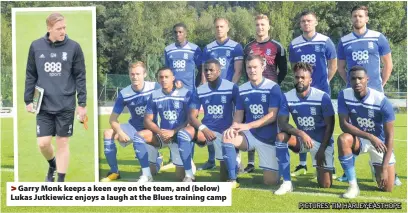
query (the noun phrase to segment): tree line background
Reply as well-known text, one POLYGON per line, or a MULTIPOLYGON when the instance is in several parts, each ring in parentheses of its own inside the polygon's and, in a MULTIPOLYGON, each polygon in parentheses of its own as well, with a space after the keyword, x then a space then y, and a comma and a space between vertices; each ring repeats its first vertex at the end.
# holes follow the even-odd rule
MULTIPOLYGON (((82 6, 96 6, 98 91, 106 84, 115 84, 106 78, 106 74, 127 74, 127 66, 130 61, 139 60, 146 62, 149 70, 148 79, 155 81, 156 70, 163 65, 163 53, 165 46, 173 42, 172 27, 175 23, 184 22, 188 28, 188 40, 198 45, 202 48, 215 39, 214 34, 213 20, 217 17, 226 17, 230 23, 229 37, 244 46, 255 38, 254 16, 260 13, 267 14, 271 21, 270 37, 282 43, 286 50, 291 40, 301 34, 299 23, 299 14, 305 10, 311 10, 315 12, 318 18, 317 31, 330 37, 337 47, 340 37, 351 32, 351 8, 357 5, 365 5, 369 7, 369 21, 368 28, 374 30, 382 32, 390 42, 394 67, 393 72, 385 88, 385 92, 407 92, 407 2, 337 2, 333 1, 323 2, 244 2, 240 1, 218 2, 67 2, 2 2, 1 7, 1 94, 5 103, 12 103, 12 46, 11 23, 11 7, 59 7, 82 6)), ((336 98, 339 91, 344 88, 345 84, 337 73, 331 82, 332 98, 336 98)), ((289 71, 281 86, 283 91, 287 91, 293 88, 293 74, 289 67, 289 71)), ((66 30, 69 36, 69 25, 66 30)), ((46 28, 44 23, 44 33, 46 28)))

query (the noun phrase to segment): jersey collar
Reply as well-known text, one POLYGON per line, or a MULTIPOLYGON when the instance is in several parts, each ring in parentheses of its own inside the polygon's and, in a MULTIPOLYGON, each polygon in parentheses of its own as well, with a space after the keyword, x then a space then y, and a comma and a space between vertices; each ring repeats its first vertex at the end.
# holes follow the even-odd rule
POLYGON ((298 98, 303 100, 307 100, 311 93, 313 88, 310 86, 310 90, 309 91, 306 95, 305 97, 300 97, 298 94, 297 92, 296 94, 298 98))
POLYGON ((222 46, 226 44, 229 40, 230 39, 228 36, 227 38, 223 43, 219 43, 218 40, 215 40, 218 46, 222 46))
MULTIPOLYGON (((356 97, 357 100, 361 102, 365 102, 365 100, 369 97, 370 93, 370 89, 371 88, 367 87, 367 94, 361 99, 360 99, 356 97)), ((353 94, 355 97, 354 93, 353 94)))
POLYGON ((132 85, 131 84, 131 88, 135 93, 139 93, 143 91, 146 84, 146 82, 144 82, 143 85, 142 89, 140 90, 139 91, 134 89, 132 85))
POLYGON ((257 86, 253 85, 250 81, 250 84, 253 89, 257 89, 262 86, 265 81, 265 77, 262 77, 262 82, 257 86))
POLYGON ((163 87, 162 89, 162 93, 166 96, 171 96, 176 89, 177 89, 175 85, 174 84, 172 91, 169 93, 168 94, 163 91, 163 87))
POLYGON ((353 31, 355 30, 352 31, 353 35, 357 38, 361 38, 365 36, 367 33, 369 29, 367 27, 366 30, 362 35, 358 35, 353 31))
POLYGON ((308 42, 309 41, 313 41, 315 37, 316 37, 318 33, 316 31, 315 33, 312 37, 312 38, 308 40, 307 38, 302 35, 304 34, 301 35, 304 40, 304 41, 308 42))
POLYGON ((222 82, 222 80, 219 76, 216 83, 216 87, 214 88, 213 88, 208 84, 209 89, 213 91, 218 90, 222 82))
POLYGON ((178 48, 184 48, 186 45, 187 47, 187 45, 189 42, 187 39, 186 42, 184 46, 182 46, 176 42, 175 41, 175 46, 178 48))

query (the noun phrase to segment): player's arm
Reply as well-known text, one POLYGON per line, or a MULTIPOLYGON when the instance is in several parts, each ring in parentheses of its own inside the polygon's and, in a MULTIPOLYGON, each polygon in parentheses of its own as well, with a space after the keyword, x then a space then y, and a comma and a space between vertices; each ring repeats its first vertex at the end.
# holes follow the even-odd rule
POLYGON ((382 162, 383 169, 388 167, 389 163, 393 150, 394 140, 393 142, 394 136, 394 121, 392 121, 384 123, 385 142, 385 143, 387 150, 384 155, 383 160, 383 164, 382 162))
POLYGON ((80 105, 86 104, 87 95, 86 86, 86 75, 85 62, 83 52, 79 44, 78 44, 75 51, 74 55, 72 68, 74 77, 75 79, 77 93, 78 105, 82 106, 80 105))
POLYGON ((324 150, 326 149, 329 144, 330 141, 333 134, 335 122, 335 116, 334 118, 335 113, 334 110, 333 105, 329 96, 330 95, 324 94, 321 104, 322 106, 322 114, 324 118, 324 122, 326 126, 320 148, 324 150))
POLYGON ((121 92, 120 92, 116 100, 111 114, 109 120, 111 127, 118 136, 119 141, 124 142, 126 142, 130 140, 129 136, 125 133, 123 131, 120 126, 118 119, 123 110, 125 106, 124 100, 121 92))
POLYGON ((344 50, 343 43, 340 41, 338 45, 338 52, 337 57, 338 55, 337 62, 337 70, 342 79, 347 83, 346 63, 346 59, 344 50))
POLYGON ((234 49, 233 53, 234 57, 234 74, 232 80, 232 82, 237 85, 241 77, 243 70, 243 66, 244 52, 242 47, 241 44, 237 44, 234 49))
POLYGON ((331 81, 331 80, 334 76, 337 70, 337 59, 335 58, 333 59, 327 60, 328 68, 328 80, 331 81))
POLYGON ((285 50, 281 45, 279 49, 278 47, 278 51, 275 60, 275 65, 276 63, 279 70, 278 77, 278 84, 280 85, 282 81, 283 81, 287 74, 288 69, 287 66, 287 61, 286 57, 285 50))
POLYGON ((328 79, 330 83, 331 80, 334 76, 337 70, 337 58, 336 49, 334 44, 329 37, 326 42, 326 49, 325 54, 327 61, 328 75, 328 79))
POLYGON ((305 132, 294 127, 290 124, 289 123, 289 115, 285 115, 279 114, 278 119, 278 125, 280 129, 282 132, 286 132, 287 134, 299 137, 303 137, 306 133, 305 132))
POLYGON ((24 100, 26 105, 31 105, 31 109, 27 108, 28 112, 32 110, 32 106, 34 91, 35 86, 37 82, 38 76, 35 60, 35 54, 32 43, 29 50, 29 51, 26 69, 26 76, 25 85, 24 100))
POLYGON ((341 130, 345 133, 348 133, 354 136, 364 138, 371 141, 371 139, 373 136, 373 135, 367 132, 362 131, 358 128, 353 125, 349 122, 349 115, 347 114, 340 114, 339 112, 339 122, 341 130))
POLYGON ((388 81, 392 71, 393 65, 391 54, 392 53, 389 53, 381 57, 381 60, 383 64, 383 68, 381 73, 382 81, 382 86, 384 87, 387 82, 388 81))
POLYGON ((162 131, 154 121, 154 117, 157 116, 158 112, 157 111, 156 105, 153 101, 153 96, 151 95, 147 104, 144 116, 144 127, 149 130, 156 134, 158 134, 162 131))

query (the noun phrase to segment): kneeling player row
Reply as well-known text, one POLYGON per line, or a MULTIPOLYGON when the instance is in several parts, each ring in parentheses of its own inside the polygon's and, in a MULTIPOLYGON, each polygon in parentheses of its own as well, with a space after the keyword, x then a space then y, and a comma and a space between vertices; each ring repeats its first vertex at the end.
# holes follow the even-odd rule
MULTIPOLYGON (((164 68, 159 70, 158 77, 161 88, 155 83, 144 82, 145 68, 142 63, 137 63, 130 67, 129 72, 132 84, 120 92, 110 119, 112 130, 105 131, 105 154, 112 171, 101 181, 109 181, 119 178, 114 139, 118 139, 123 146, 132 143, 142 168, 142 175, 138 182, 153 181, 152 173, 156 173, 160 167, 158 149, 166 146, 170 147, 173 162, 176 166, 176 174, 179 179, 185 181, 195 181, 192 159, 193 141, 200 145, 215 144, 216 157, 220 162, 221 181, 230 180, 234 188, 239 187, 237 180, 238 163, 237 150, 246 151, 255 150, 259 153, 260 166, 264 171, 264 184, 278 184, 280 178, 279 171, 283 178, 283 185, 274 193, 280 195, 292 191, 292 185, 290 181, 290 163, 288 147, 297 152, 310 151, 313 157, 313 164, 317 169, 319 186, 328 187, 332 186, 331 173, 334 168, 333 149, 334 112, 329 95, 311 86, 312 67, 306 63, 300 62, 294 65, 295 88, 282 95, 279 85, 262 77, 263 67, 263 59, 259 56, 251 55, 246 58, 246 69, 249 81, 238 88, 235 84, 220 78, 220 63, 216 60, 208 60, 204 65, 204 73, 208 83, 200 86, 191 94, 186 88, 174 88, 174 76, 170 69, 164 68), (119 124, 117 120, 125 105, 132 114, 128 124, 119 124), (201 121, 197 119, 200 107, 204 108, 204 116, 201 121), (298 128, 289 125, 289 113, 292 117, 298 128), (155 120, 160 116, 160 126, 155 120)), ((339 94, 338 106, 340 125, 344 133, 338 137, 339 159, 350 183, 350 187, 343 197, 354 198, 359 194, 354 167, 354 154, 370 152, 371 161, 375 168, 379 187, 390 192, 393 186, 395 158, 392 151, 392 127, 395 117, 390 103, 383 94, 367 87, 367 71, 362 67, 353 67, 350 71, 350 80, 352 87, 344 90, 339 94)))

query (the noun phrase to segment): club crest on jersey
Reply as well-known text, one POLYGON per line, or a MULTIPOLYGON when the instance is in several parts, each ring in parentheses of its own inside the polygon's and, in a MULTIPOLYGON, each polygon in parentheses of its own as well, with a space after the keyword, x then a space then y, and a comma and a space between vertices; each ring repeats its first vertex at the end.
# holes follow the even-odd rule
POLYGON ((369 43, 368 41, 368 48, 370 49, 374 49, 374 43, 370 41, 369 43))
POLYGON ((226 102, 226 96, 222 95, 224 96, 221 96, 221 102, 225 104, 226 102))
POLYGON ((188 59, 188 53, 184 53, 184 54, 183 58, 186 59, 188 59))
POLYGON ((315 52, 320 52, 320 45, 315 45, 315 52))
POLYGON ((262 94, 261 99, 262 102, 266 102, 266 95, 264 94, 262 94))
POLYGON ((373 118, 374 116, 374 110, 370 109, 368 109, 368 117, 373 118))
POLYGON ((67 61, 67 52, 62 52, 62 59, 63 61, 67 61))
POLYGON ((229 57, 230 55, 230 50, 227 50, 226 52, 226 56, 229 57))
POLYGON ((50 53, 50 57, 53 58, 57 57, 57 54, 55 53, 50 53))
POLYGON ((180 102, 179 101, 175 101, 174 104, 174 108, 176 109, 180 108, 180 102))
POLYGON ((315 107, 311 107, 310 109, 311 115, 316 115, 316 108, 315 107))
POLYGON ((267 49, 266 51, 266 55, 269 55, 267 56, 271 55, 271 49, 267 49))

